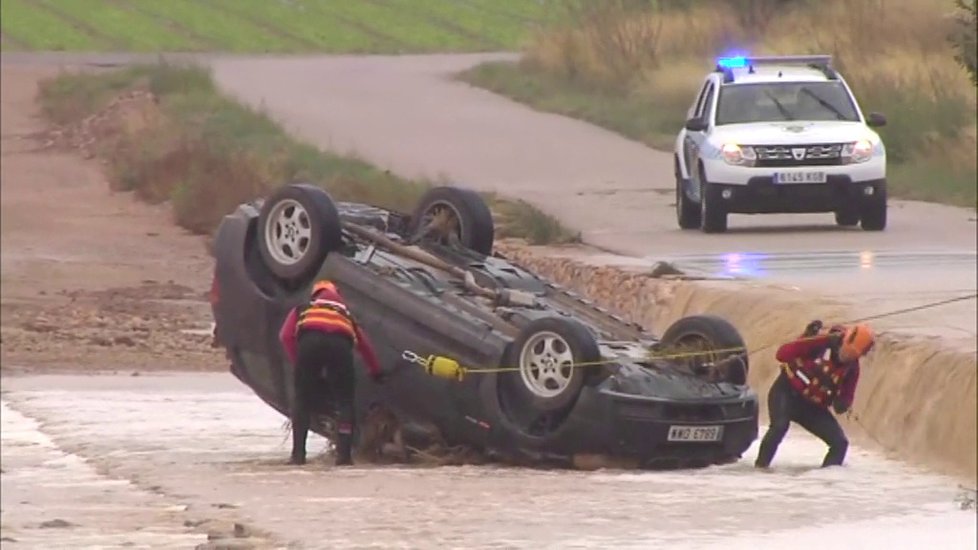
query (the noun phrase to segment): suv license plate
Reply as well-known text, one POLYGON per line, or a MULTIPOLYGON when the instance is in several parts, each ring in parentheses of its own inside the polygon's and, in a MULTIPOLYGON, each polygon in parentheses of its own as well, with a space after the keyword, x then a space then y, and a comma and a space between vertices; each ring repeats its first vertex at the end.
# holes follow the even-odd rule
POLYGON ((775 183, 780 184, 801 184, 824 183, 827 181, 825 172, 809 171, 803 172, 789 172, 775 173, 773 178, 775 183))
POLYGON ((668 441, 697 442, 713 442, 722 440, 723 426, 680 426, 674 425, 670 426, 667 438, 668 441))

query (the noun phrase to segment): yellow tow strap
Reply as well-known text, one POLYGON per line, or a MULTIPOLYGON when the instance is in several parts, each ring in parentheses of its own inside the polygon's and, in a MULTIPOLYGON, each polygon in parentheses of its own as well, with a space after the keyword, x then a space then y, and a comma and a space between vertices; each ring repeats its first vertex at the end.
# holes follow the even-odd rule
MULTIPOLYGON (((513 366, 493 367, 489 368, 471 367, 464 367, 457 360, 441 355, 430 355, 424 358, 409 350, 402 352, 402 359, 420 366, 424 368, 427 374, 441 378, 455 380, 461 382, 467 374, 484 374, 519 371, 521 367, 513 366)), ((670 359, 703 356, 714 354, 742 352, 747 350, 742 347, 664 354, 649 354, 647 359, 670 359)), ((629 360, 634 358, 627 356, 621 356, 595 361, 574 363, 563 366, 571 368, 579 368, 617 363, 623 360, 629 360)))

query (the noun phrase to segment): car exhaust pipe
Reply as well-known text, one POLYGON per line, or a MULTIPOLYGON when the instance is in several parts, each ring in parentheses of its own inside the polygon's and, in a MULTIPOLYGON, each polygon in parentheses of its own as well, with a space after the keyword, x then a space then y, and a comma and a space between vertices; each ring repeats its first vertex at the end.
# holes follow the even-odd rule
POLYGON ((344 223, 343 228, 373 243, 399 254, 434 268, 444 271, 461 279, 466 289, 483 296, 492 299, 496 306, 507 306, 536 307, 537 303, 536 298, 533 294, 515 289, 506 289, 496 290, 483 287, 476 282, 472 272, 450 264, 415 246, 403 245, 371 229, 349 223, 344 223))

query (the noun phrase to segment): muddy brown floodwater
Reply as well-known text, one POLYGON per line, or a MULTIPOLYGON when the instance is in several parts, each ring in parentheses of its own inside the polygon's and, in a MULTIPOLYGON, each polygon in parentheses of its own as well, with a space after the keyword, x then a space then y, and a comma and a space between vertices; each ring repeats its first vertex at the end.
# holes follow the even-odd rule
MULTIPOLYGON (((924 543, 948 550, 974 547, 976 511, 960 509, 962 493, 953 479, 935 475, 853 448, 845 468, 817 469, 825 446, 798 430, 790 432, 769 474, 752 468, 756 445, 736 464, 693 471, 664 472, 602 471, 549 471, 479 466, 443 467, 363 466, 337 470, 321 455, 303 467, 286 466, 289 444, 282 417, 258 401, 249 390, 225 374, 149 374, 142 376, 41 376, 6 378, 4 405, 37 423, 62 450, 85 457, 93 466, 166 496, 170 506, 189 507, 189 514, 230 505, 248 525, 270 531, 278 540, 299 543, 308 548, 659 548, 692 549, 742 547, 779 549, 791 538, 793 548, 851 547, 912 549, 924 543), (818 510, 818 523, 811 523, 813 510, 818 510)), ((141 512, 116 512, 119 521, 133 524, 141 512)), ((310 439, 311 455, 323 450, 326 442, 317 436, 310 439)), ((36 530, 17 528, 8 530, 31 541, 36 530)), ((3 493, 5 515, 9 505, 6 476, 3 493)), ((44 510, 44 520, 61 511, 44 510)), ((5 439, 10 415, 4 414, 5 439)))

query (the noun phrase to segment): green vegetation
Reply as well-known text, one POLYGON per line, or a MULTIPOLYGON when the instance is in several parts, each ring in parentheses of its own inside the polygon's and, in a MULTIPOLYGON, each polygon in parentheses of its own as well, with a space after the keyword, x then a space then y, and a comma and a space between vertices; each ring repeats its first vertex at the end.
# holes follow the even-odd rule
MULTIPOLYGON (((171 201, 177 224, 198 233, 210 233, 225 214, 241 203, 267 194, 273 189, 288 181, 309 181, 325 187, 336 200, 364 202, 409 212, 431 182, 402 179, 355 158, 327 153, 295 140, 265 114, 248 108, 218 94, 208 71, 200 67, 159 64, 134 66, 110 72, 90 73, 64 73, 41 83, 39 99, 43 112, 54 122, 72 129, 88 119, 87 131, 96 139, 96 152, 106 163, 108 177, 115 189, 134 191, 140 198, 153 202, 171 201), (134 91, 151 91, 155 100, 116 101, 134 91)), ((486 196, 497 218, 499 236, 522 237, 535 244, 573 241, 577 239, 553 219, 525 203, 486 196)))
POLYGON ((446 51, 485 51, 518 48, 530 28, 544 21, 547 15, 541 2, 520 0, 198 0, 4 0, 0 5, 0 22, 4 50, 126 51, 135 52, 181 51, 387 53, 446 51))
POLYGON ((970 206, 976 206, 976 101, 974 75, 974 0, 906 0, 892 3, 792 0, 690 0, 670 2, 668 10, 653 0, 562 0, 552 23, 531 40, 520 63, 489 63, 463 73, 459 78, 543 110, 581 118, 668 152, 706 71, 711 68, 714 57, 734 47, 760 54, 832 53, 864 110, 884 112, 890 123, 879 130, 888 148, 890 188, 895 196, 970 206))

